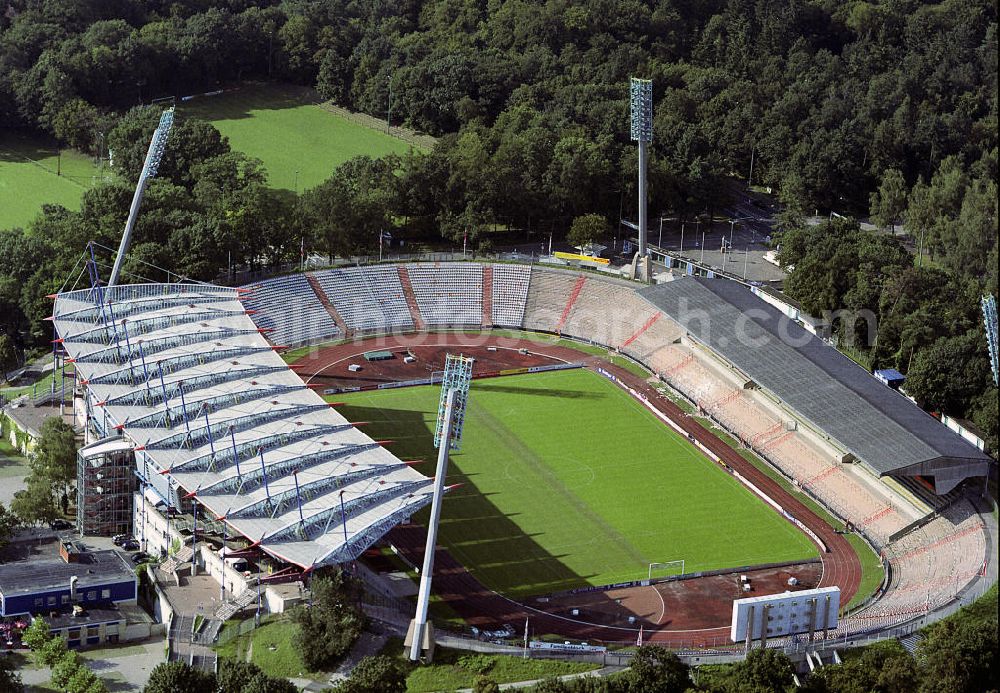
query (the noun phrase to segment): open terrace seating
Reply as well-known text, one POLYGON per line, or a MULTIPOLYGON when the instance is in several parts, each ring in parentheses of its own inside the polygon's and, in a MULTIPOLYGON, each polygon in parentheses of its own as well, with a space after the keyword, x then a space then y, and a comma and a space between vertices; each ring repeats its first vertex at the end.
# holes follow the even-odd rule
POLYGON ((483 274, 482 264, 464 263, 420 264, 408 265, 407 270, 421 317, 428 326, 482 326, 482 310, 483 274))
POLYGON ((251 291, 243 301, 247 309, 257 311, 251 316, 258 327, 270 330, 264 334, 272 343, 292 346, 319 342, 335 338, 343 334, 319 299, 304 275, 296 274, 276 278, 250 285, 251 291))
POLYGON ((349 329, 361 332, 387 332, 412 329, 413 324, 395 265, 376 265, 364 267, 347 267, 316 272, 313 276, 318 280, 324 291, 349 329))
POLYGON ((524 320, 525 310, 531 274, 530 266, 518 265, 497 264, 492 267, 493 276, 492 291, 492 305, 491 318, 494 326, 519 328, 524 320))
POLYGON ((575 274, 537 269, 532 270, 526 303, 523 325, 525 329, 549 332, 557 332, 561 317, 580 277, 575 274))
POLYGON ((587 277, 561 329, 561 333, 610 347, 618 347, 626 341, 650 319, 657 311, 637 295, 631 287, 587 277))

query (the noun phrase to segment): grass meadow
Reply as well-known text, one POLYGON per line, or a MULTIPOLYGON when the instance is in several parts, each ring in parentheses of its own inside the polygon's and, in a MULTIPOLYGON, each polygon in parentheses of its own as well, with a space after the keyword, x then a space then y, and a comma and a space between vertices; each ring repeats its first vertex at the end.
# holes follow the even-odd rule
POLYGON ((70 209, 78 209, 83 191, 93 185, 98 172, 92 158, 71 150, 64 150, 60 160, 58 148, 44 139, 26 136, 20 133, 0 130, 0 228, 26 226, 39 212, 43 203, 58 204, 70 209))
MULTIPOLYGON (((475 381, 472 389, 461 451, 452 455, 448 482, 464 484, 449 494, 442 513, 441 542, 486 585, 505 594, 520 597, 587 585, 600 585, 646 577, 648 563, 684 559, 687 572, 815 557, 818 551, 806 537, 619 388, 594 373, 582 369, 475 381)), ((393 439, 390 450, 403 459, 425 459, 420 471, 433 475, 433 430, 439 393, 435 386, 336 395, 348 405, 339 409, 349 420, 370 422, 365 431, 377 439, 393 439)))
POLYGON ((377 157, 392 153, 402 154, 409 150, 410 145, 385 133, 357 124, 320 107, 312 91, 290 85, 262 84, 244 86, 217 96, 201 97, 177 105, 178 117, 197 117, 211 122, 224 135, 228 137, 232 148, 262 160, 268 172, 271 187, 299 191, 313 187, 327 179, 336 167, 354 156, 363 155, 377 157))

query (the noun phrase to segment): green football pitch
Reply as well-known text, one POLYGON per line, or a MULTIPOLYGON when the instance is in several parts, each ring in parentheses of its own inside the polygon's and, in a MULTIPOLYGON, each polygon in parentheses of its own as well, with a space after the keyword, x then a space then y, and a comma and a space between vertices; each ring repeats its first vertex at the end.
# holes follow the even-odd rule
MULTIPOLYGON (((452 455, 448 482, 464 484, 447 495, 442 514, 441 543, 485 585, 510 596, 523 596, 588 585, 601 585, 647 577, 648 564, 684 559, 687 572, 817 557, 817 549, 806 537, 617 386, 591 371, 579 369, 474 381, 460 451, 452 455)), ((335 395, 348 404, 340 409, 350 420, 370 422, 364 430, 375 438, 397 441, 388 448, 403 459, 425 459, 421 472, 434 474, 433 431, 440 389, 434 386, 335 395)))
POLYGON ((0 229, 27 225, 40 211, 43 203, 58 204, 70 209, 78 209, 83 191, 94 184, 97 169, 90 157, 73 151, 63 151, 60 161, 58 148, 42 139, 26 137, 17 133, 0 131, 0 229))
POLYGON ((299 87, 270 84, 245 86, 238 90, 211 97, 200 97, 177 105, 178 117, 192 116, 210 121, 221 133, 229 138, 231 147, 263 161, 272 187, 299 191, 313 187, 329 178, 335 168, 354 156, 367 155, 375 158, 391 153, 403 154, 410 149, 410 145, 394 137, 352 122, 321 108, 312 93, 299 87))

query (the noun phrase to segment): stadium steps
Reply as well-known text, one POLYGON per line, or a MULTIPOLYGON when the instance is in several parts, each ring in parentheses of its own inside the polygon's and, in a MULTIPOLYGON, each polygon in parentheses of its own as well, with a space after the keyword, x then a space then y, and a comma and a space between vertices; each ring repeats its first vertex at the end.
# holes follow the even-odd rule
POLYGON ((348 330, 346 323, 340 315, 326 294, 317 278, 311 273, 306 273, 305 276, 317 298, 338 327, 346 334, 348 330))
POLYGON ((192 560, 194 555, 194 551, 190 545, 184 545, 172 556, 166 559, 160 566, 160 570, 164 573, 169 574, 174 572, 183 564, 192 560))
POLYGON ((580 276, 577 280, 574 286, 560 318, 556 326, 556 332, 561 333, 562 328, 570 314, 571 311, 582 290, 586 280, 586 276, 580 276))
POLYGON ((885 517, 893 511, 892 505, 886 505, 863 519, 858 526, 865 527, 885 517))
POLYGON ((776 448, 794 436, 794 431, 788 431, 783 434, 769 440, 761 445, 759 452, 768 452, 776 448))
POLYGON ((917 478, 900 475, 891 477, 893 481, 931 508, 940 511, 953 504, 964 496, 964 491, 961 486, 942 496, 936 494, 917 478))
POLYGON ((693 354, 688 354, 676 363, 665 369, 662 374, 664 378, 668 379, 668 380, 692 363, 694 362, 695 358, 693 354))
POLYGON ((656 312, 635 332, 622 344, 620 348, 624 349, 633 343, 655 323, 663 315, 662 312, 656 312))
POLYGON ((919 632, 915 632, 900 639, 899 641, 905 650, 911 654, 914 654, 920 641, 923 640, 923 634, 919 632))
POLYGON ((783 430, 784 426, 782 422, 778 422, 763 431, 757 433, 750 438, 749 447, 754 450, 761 442, 777 434, 783 430))
POLYGON ((231 602, 227 602, 218 608, 215 615, 216 618, 224 622, 252 604, 257 600, 257 590, 253 587, 249 587, 244 590, 231 602))
POLYGON ((483 275, 482 304, 482 328, 492 328, 492 318, 493 310, 492 306, 493 288, 493 267, 490 265, 483 265, 482 271, 483 275))
POLYGON ((399 279, 403 290, 405 300, 410 311, 411 316, 415 329, 420 330, 424 329, 425 323, 421 316, 419 308, 410 279, 408 269, 404 266, 400 265, 398 268, 399 279))

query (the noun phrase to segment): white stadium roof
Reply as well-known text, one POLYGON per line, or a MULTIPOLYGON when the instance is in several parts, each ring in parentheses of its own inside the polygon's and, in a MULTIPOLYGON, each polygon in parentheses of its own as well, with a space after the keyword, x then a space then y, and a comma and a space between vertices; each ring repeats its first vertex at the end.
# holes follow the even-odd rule
POLYGON ((92 416, 107 420, 106 436, 118 431, 135 445, 140 477, 164 476, 180 496, 192 492, 198 503, 270 555, 305 568, 354 559, 392 527, 431 501, 432 479, 423 476, 352 425, 289 369, 255 326, 241 302, 242 290, 207 285, 145 284, 104 288, 102 299, 93 289, 57 294, 53 318, 58 337, 76 369, 78 382, 87 387, 92 416))

